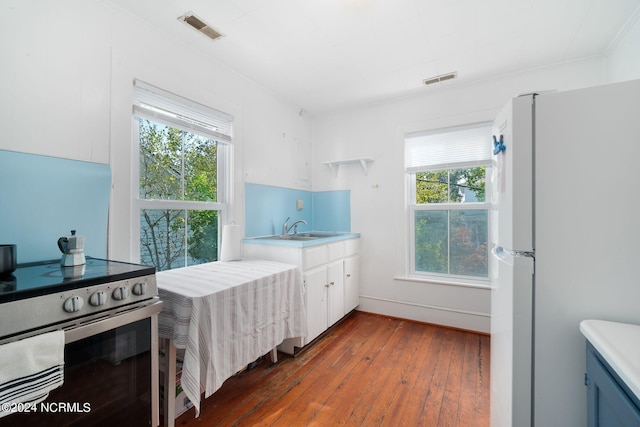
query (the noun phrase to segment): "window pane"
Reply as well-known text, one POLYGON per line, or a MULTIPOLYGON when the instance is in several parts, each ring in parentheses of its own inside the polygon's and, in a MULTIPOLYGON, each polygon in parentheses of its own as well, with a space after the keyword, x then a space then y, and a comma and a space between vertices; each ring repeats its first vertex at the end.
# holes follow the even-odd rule
POLYGON ((159 271, 217 260, 218 224, 218 211, 202 211, 162 209, 158 210, 142 209, 141 214, 140 233, 141 263, 154 266, 159 271))
POLYGON ((196 211, 192 210, 188 212, 188 220, 187 222, 189 231, 188 240, 188 265, 216 261, 218 258, 218 226, 219 224, 218 211, 204 210, 196 211))
POLYGON ((450 201, 464 203, 485 202, 485 187, 486 167, 481 166, 471 168, 457 169, 449 171, 450 177, 450 201))
POLYGON ((446 203, 448 200, 448 171, 431 171, 429 172, 422 172, 416 173, 416 203, 420 204, 435 203, 446 203))
POLYGON ((217 201, 217 145, 214 140, 145 119, 139 119, 140 151, 140 198, 146 199, 205 201, 217 201))
POLYGON ((217 145, 214 140, 193 134, 184 132, 185 182, 185 200, 196 201, 216 201, 217 197, 217 145))
POLYGON ((430 272, 435 273, 448 273, 448 211, 445 210, 441 211, 415 211, 415 267, 416 271, 430 272))
POLYGON ((451 250, 450 274, 483 277, 488 277, 488 247, 487 243, 488 235, 488 212, 485 210, 455 210, 450 212, 451 223, 450 252, 451 250))
POLYGON ((486 167, 480 166, 470 168, 421 172, 416 173, 416 204, 441 203, 462 203, 485 202, 485 187, 486 167))
POLYGON ((145 199, 159 199, 182 200, 182 140, 180 131, 160 124, 143 119, 139 119, 140 151, 140 198, 145 199))

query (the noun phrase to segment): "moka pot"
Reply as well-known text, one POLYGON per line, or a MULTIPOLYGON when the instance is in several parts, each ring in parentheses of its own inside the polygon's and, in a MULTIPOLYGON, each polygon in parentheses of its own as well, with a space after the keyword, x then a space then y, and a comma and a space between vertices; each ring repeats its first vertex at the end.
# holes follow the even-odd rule
POLYGON ((68 267, 83 265, 87 262, 83 251, 84 245, 84 236, 76 236, 76 230, 71 230, 71 235, 58 238, 58 247, 63 254, 61 260, 61 266, 68 267))

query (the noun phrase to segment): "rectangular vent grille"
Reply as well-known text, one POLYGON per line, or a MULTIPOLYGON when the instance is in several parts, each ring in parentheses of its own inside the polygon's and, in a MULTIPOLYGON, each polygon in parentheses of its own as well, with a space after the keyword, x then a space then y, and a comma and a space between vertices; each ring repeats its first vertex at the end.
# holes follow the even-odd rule
POLYGON ((196 30, 205 35, 213 40, 215 40, 223 36, 220 32, 216 30, 212 27, 208 25, 203 21, 191 13, 190 12, 178 18, 196 30))
POLYGON ((440 75, 427 79, 423 80, 423 84, 426 85, 434 84, 440 82, 453 79, 457 77, 457 72, 451 72, 453 73, 449 73, 440 75))

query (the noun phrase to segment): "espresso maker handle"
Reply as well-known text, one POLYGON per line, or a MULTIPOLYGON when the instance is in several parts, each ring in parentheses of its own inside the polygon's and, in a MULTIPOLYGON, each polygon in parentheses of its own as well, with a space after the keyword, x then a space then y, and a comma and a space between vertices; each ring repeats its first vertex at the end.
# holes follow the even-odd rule
POLYGON ((68 237, 60 237, 57 242, 59 248, 62 253, 65 253, 66 248, 68 241, 68 237))

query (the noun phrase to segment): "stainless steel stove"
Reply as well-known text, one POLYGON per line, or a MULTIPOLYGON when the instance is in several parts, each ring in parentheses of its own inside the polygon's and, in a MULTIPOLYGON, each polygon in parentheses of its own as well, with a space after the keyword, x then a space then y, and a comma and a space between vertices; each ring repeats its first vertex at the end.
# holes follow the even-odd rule
POLYGON ((34 333, 43 333, 43 328, 50 329, 68 328, 93 321, 95 317, 103 317, 105 313, 111 316, 117 313, 119 308, 130 309, 132 304, 136 306, 153 304, 159 299, 155 277, 155 268, 146 266, 92 258, 88 258, 85 265, 70 267, 61 267, 59 260, 41 262, 19 265, 12 275, 0 279, 0 343, 8 341, 14 335, 27 333, 33 329, 34 333))
POLYGON ((87 404, 95 410, 80 414, 17 413, 0 419, 0 425, 74 425, 78 423, 96 425, 116 425, 120 422, 154 426, 158 424, 158 388, 157 315, 163 304, 159 301, 154 267, 87 257, 85 265, 61 268, 60 259, 19 265, 10 276, 0 277, 0 345, 55 330, 65 330, 65 385, 49 394, 55 402, 87 404), (77 390, 84 390, 78 398, 77 390))

